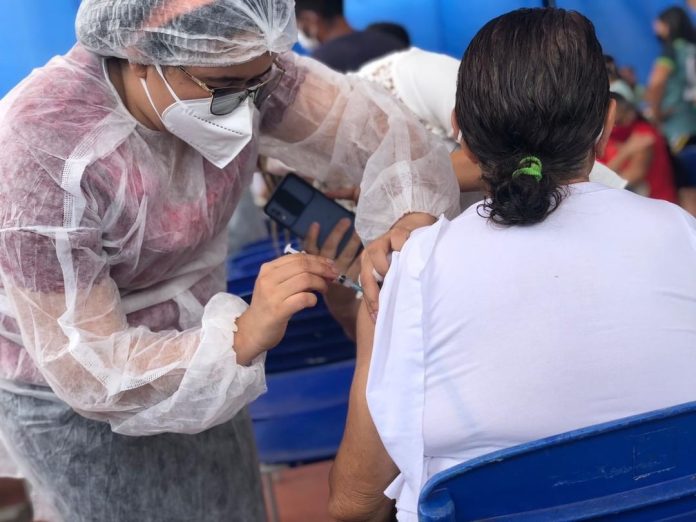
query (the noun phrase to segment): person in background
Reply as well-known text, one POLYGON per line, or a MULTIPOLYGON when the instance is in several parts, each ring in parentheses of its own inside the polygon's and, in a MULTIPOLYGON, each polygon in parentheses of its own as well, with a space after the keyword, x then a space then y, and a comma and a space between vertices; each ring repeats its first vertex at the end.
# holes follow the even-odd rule
POLYGON ((311 57, 340 72, 350 72, 358 70, 362 65, 376 58, 404 48, 404 42, 398 37, 383 31, 374 30, 358 31, 352 28, 344 15, 343 0, 296 0, 295 9, 297 18, 299 43, 311 53, 311 57))
POLYGON ((632 90, 635 96, 637 101, 640 102, 644 98, 645 88, 639 81, 634 67, 629 65, 618 67, 618 73, 620 78, 627 83, 632 90))
POLYGON ((638 94, 628 82, 622 77, 621 70, 613 57, 609 55, 605 55, 604 58, 610 85, 610 89, 614 86, 624 84, 625 86, 618 87, 626 94, 628 100, 637 105, 639 99, 638 94), (624 88, 628 86, 628 90, 624 88))
POLYGON ((653 26, 656 35, 663 45, 661 54, 654 64, 650 77, 646 97, 650 117, 659 124, 674 151, 678 151, 696 136, 696 70, 694 66, 696 58, 696 32, 685 11, 679 7, 672 7, 660 13, 653 26))
POLYGON ((605 149, 615 118, 615 102, 611 100, 601 46, 590 21, 579 13, 556 9, 521 9, 492 20, 479 31, 464 54, 459 72, 454 120, 463 150, 480 166, 489 197, 451 221, 445 218, 413 234, 400 253, 395 253, 383 287, 376 330, 363 307, 359 313, 357 359, 345 432, 331 475, 330 515, 341 521, 390 520, 395 498, 399 522, 416 522, 419 493, 432 475, 481 455, 567 431, 696 400, 696 220, 677 206, 589 181, 595 156, 605 149))
POLYGON ((366 31, 380 31, 384 33, 389 34, 399 39, 403 45, 403 49, 407 49, 412 46, 410 36, 406 28, 399 24, 388 22, 379 22, 377 23, 373 23, 367 26, 366 31))
POLYGON ((674 203, 678 202, 673 172, 672 161, 667 143, 659 131, 639 113, 634 104, 634 93, 622 79, 611 82, 610 91, 617 103, 616 121, 604 154, 597 158, 622 177, 628 182, 628 188, 635 192, 652 198, 665 200, 674 203))
MULTIPOLYGON (((663 44, 662 53, 653 66, 645 96, 648 107, 647 115, 659 128, 668 141, 673 155, 678 156, 686 146, 696 145, 696 31, 684 9, 680 7, 670 7, 660 13, 653 25, 654 32, 663 44)), ((676 179, 679 190, 680 205, 696 216, 696 173, 681 166, 676 172, 676 179)))

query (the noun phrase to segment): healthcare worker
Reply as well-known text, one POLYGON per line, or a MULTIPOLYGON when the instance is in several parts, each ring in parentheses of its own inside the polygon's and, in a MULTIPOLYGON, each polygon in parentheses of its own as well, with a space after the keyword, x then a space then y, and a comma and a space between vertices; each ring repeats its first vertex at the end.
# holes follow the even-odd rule
POLYGON ((0 436, 14 463, 53 512, 50 521, 262 521, 262 499, 249 417, 243 408, 264 391, 264 354, 281 340, 291 314, 317 303, 313 291, 324 291, 337 273, 328 259, 309 255, 289 256, 263 266, 250 305, 225 291, 226 224, 250 178, 260 151, 334 186, 361 184, 356 226, 364 241, 377 245, 366 262, 386 263, 386 250, 402 241, 414 227, 456 212, 458 191, 446 150, 384 91, 288 52, 297 35, 292 0, 83 0, 76 18, 78 45, 26 78, 0 103, 0 436))

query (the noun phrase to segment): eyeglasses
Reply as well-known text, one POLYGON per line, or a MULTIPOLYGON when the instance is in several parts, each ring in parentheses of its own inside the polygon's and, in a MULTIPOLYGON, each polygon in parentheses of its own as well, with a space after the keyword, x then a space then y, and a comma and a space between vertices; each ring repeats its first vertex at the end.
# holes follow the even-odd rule
POLYGON ((274 61, 271 67, 257 84, 246 88, 232 87, 212 88, 191 74, 182 66, 177 67, 200 87, 211 95, 210 112, 214 115, 221 116, 229 114, 241 105, 247 98, 251 98, 254 103, 258 106, 269 97, 272 92, 277 88, 286 71, 274 61))

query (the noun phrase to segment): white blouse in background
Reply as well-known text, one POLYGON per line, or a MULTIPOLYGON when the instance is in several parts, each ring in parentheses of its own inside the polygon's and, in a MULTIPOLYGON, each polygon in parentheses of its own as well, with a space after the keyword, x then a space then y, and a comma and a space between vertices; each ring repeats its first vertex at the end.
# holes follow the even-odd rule
POLYGON ((675 205, 593 183, 572 184, 568 198, 544 222, 531 226, 500 227, 479 216, 475 205, 451 222, 445 219, 413 235, 401 253, 395 255, 382 292, 367 390, 370 411, 386 449, 402 473, 384 493, 397 500, 400 521, 415 521, 419 491, 430 476, 456 464, 490 452, 562 432, 681 403, 696 400, 696 220, 675 205))

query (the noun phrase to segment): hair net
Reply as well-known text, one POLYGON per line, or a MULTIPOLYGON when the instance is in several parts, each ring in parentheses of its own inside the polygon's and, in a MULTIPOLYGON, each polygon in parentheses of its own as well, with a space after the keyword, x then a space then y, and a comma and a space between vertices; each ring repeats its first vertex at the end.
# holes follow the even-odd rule
POLYGON ((78 40, 91 51, 101 55, 123 58, 135 63, 148 64, 206 66, 227 66, 246 62, 267 52, 280 53, 290 50, 296 39, 297 33, 292 0, 83 0, 77 14, 76 29, 78 40))

